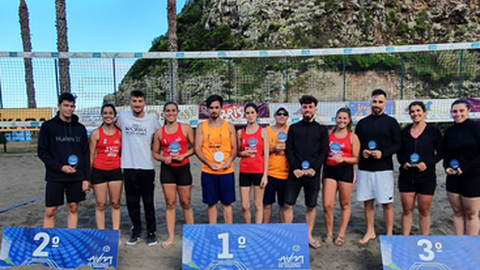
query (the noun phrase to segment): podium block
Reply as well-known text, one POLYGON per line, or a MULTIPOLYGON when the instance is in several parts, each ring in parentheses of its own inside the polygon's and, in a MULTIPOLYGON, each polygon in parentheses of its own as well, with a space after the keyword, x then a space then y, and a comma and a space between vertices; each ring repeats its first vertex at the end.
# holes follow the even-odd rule
POLYGON ((111 267, 117 268, 118 246, 120 232, 111 230, 77 229, 41 228, 5 227, 3 233, 2 243, 0 255, 0 269, 14 266, 40 264, 55 269, 75 269, 82 265, 87 265, 96 270, 111 267))
POLYGON ((182 269, 252 269, 309 269, 308 224, 233 224, 231 225, 185 225, 183 229, 183 240, 182 269))
POLYGON ((383 270, 415 269, 480 269, 480 236, 380 236, 383 270))

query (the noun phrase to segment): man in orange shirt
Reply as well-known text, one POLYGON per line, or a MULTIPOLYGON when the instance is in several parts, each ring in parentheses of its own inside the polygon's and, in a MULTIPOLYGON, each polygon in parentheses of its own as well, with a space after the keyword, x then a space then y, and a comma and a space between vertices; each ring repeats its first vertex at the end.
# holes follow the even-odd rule
POLYGON ((288 179, 289 167, 285 154, 285 144, 289 127, 286 123, 289 116, 287 109, 281 105, 276 108, 274 116, 275 120, 275 125, 266 127, 269 137, 269 152, 268 183, 265 190, 264 201, 263 199, 264 208, 263 223, 269 223, 271 218, 272 210, 272 204, 275 203, 275 195, 277 195, 279 210, 280 223, 284 223, 284 202, 285 184, 287 177, 288 179))
POLYGON ((217 204, 219 200, 222 204, 224 220, 225 224, 233 224, 233 213, 231 203, 235 202, 235 182, 233 165, 233 161, 237 154, 235 129, 232 124, 220 118, 220 114, 223 104, 223 98, 218 95, 212 95, 206 99, 207 108, 209 115, 209 119, 199 124, 196 131, 195 142, 195 152, 202 163, 202 172, 201 177, 203 202, 208 205, 207 215, 208 215, 209 224, 217 224, 217 204))

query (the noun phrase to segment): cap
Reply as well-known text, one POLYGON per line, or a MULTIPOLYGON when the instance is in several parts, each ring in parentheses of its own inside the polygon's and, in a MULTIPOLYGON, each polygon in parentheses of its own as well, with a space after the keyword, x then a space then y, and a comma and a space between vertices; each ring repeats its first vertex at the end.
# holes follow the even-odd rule
POLYGON ((285 106, 283 105, 277 105, 275 109, 274 113, 277 113, 280 109, 281 111, 281 109, 286 111, 288 114, 289 112, 285 106))

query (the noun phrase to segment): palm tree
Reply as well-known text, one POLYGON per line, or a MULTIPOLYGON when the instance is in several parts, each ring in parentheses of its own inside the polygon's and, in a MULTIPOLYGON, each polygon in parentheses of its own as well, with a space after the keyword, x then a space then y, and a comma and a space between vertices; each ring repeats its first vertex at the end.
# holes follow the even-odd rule
MULTIPOLYGON (((176 11, 176 0, 168 0, 167 8, 168 28, 169 50, 171 52, 177 52, 178 50, 177 37, 176 30, 177 32, 176 11)), ((179 101, 178 80, 178 61, 176 58, 171 60, 171 79, 170 77, 171 83, 171 92, 174 94, 168 98, 177 102, 179 101)))
MULTIPOLYGON (((65 0, 55 0, 56 12, 56 18, 57 40, 57 48, 58 52, 68 52, 67 24, 66 21, 66 7, 65 0)), ((60 58, 59 61, 60 85, 61 92, 70 92, 70 85, 69 62, 69 58, 60 58)))
MULTIPOLYGON (((25 0, 20 0, 19 11, 20 24, 21 30, 21 34, 24 52, 31 52, 32 48, 31 43, 31 38, 29 24, 29 14, 27 5, 25 0)), ((35 92, 34 83, 33 73, 32 58, 24 58, 25 74, 26 89, 27 93, 28 104, 28 108, 36 108, 35 92)))

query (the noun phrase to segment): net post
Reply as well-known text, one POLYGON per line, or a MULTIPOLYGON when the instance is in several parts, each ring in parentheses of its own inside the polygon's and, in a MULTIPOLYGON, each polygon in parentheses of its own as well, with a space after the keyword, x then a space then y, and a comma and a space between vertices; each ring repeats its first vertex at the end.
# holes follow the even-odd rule
POLYGON ((3 109, 3 99, 2 94, 1 79, 1 73, 0 76, 0 109, 3 109))
POLYGON ((56 85, 57 97, 61 96, 60 95, 59 78, 58 60, 59 59, 56 59, 54 60, 55 74, 55 83, 56 85))
POLYGON ((403 99, 403 90, 404 84, 403 86, 404 72, 404 54, 402 51, 401 56, 401 63, 400 80, 400 99, 404 100, 403 99))
POLYGON ((342 58, 343 60, 343 94, 342 101, 345 101, 346 99, 346 56, 344 53, 342 58))
POLYGON ((463 61, 463 49, 461 49, 459 53, 460 53, 459 62, 459 74, 458 91, 458 98, 461 98, 462 94, 462 79, 463 81, 462 75, 463 69, 462 71, 463 61))
POLYGON ((116 71, 115 58, 112 58, 112 62, 113 76, 113 85, 114 97, 114 101, 115 105, 117 105, 117 101, 116 84, 116 71))
POLYGON ((169 99, 166 101, 173 101, 174 99, 174 91, 173 72, 173 60, 171 57, 169 60, 169 72, 170 82, 169 99))
POLYGON ((288 57, 285 57, 285 102, 288 102, 288 57))
POLYGON ((231 58, 229 58, 228 61, 228 89, 229 101, 232 102, 231 95, 231 58))

